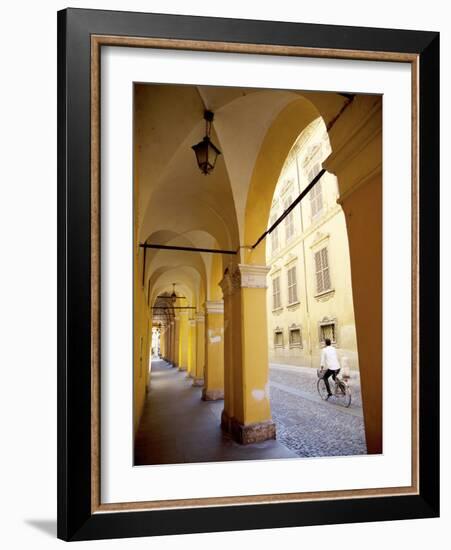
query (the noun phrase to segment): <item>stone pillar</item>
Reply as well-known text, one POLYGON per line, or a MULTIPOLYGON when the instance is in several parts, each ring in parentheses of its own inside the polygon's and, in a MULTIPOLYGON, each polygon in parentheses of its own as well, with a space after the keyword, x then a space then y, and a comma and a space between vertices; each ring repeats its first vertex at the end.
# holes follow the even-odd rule
POLYGON ((176 315, 174 318, 174 339, 173 354, 173 358, 172 365, 177 368, 179 363, 179 351, 180 329, 180 316, 176 315))
POLYGON ((382 99, 378 96, 356 96, 329 131, 332 152, 322 166, 337 176, 340 196, 337 201, 342 207, 345 215, 349 244, 353 296, 362 398, 367 448, 368 454, 378 454, 382 452, 382 186, 382 99))
POLYGON ((189 329, 188 320, 189 313, 185 310, 181 310, 179 316, 180 320, 179 337, 178 367, 179 371, 186 371, 188 366, 188 359, 189 337, 189 329))
POLYGON ((266 279, 269 266, 239 264, 229 266, 220 284, 223 290, 226 304, 225 308, 226 344, 226 364, 225 406, 222 416, 222 427, 231 433, 232 437, 240 443, 247 444, 276 438, 276 428, 271 416, 269 393, 269 368, 267 338, 266 279))
POLYGON ((172 364, 173 358, 172 348, 173 346, 173 321, 169 321, 166 327, 166 336, 167 350, 165 359, 172 364))
POLYGON ((160 330, 160 354, 163 359, 166 355, 166 328, 164 327, 163 329, 163 326, 160 330))
POLYGON ((234 398, 233 385, 234 365, 239 365, 239 360, 234 359, 234 352, 241 349, 241 334, 238 329, 235 334, 233 330, 234 309, 234 305, 239 319, 240 314, 239 303, 240 305, 239 297, 234 299, 234 290, 232 284, 232 278, 228 274, 231 268, 227 268, 224 275, 223 280, 219 283, 222 289, 224 298, 224 408, 221 417, 221 426, 225 432, 231 432, 230 419, 234 417, 234 398))
POLYGON ((188 332, 189 336, 188 341, 188 357, 187 374, 189 378, 194 378, 195 374, 196 362, 196 349, 197 345, 196 332, 196 319, 188 319, 188 332))
POLYGON ((202 395, 202 400, 216 400, 223 399, 224 395, 224 344, 223 340, 224 332, 224 309, 223 300, 218 301, 209 301, 205 302, 205 309, 206 313, 205 322, 205 361, 204 384, 202 395))
POLYGON ((167 354, 167 361, 169 361, 172 365, 172 360, 173 354, 172 350, 174 343, 174 321, 169 321, 167 327, 168 332, 166 338, 167 345, 168 349, 167 354))
POLYGON ((203 313, 197 313, 195 321, 196 321, 196 360, 194 373, 193 380, 193 386, 204 386, 204 374, 205 352, 205 317, 203 313))

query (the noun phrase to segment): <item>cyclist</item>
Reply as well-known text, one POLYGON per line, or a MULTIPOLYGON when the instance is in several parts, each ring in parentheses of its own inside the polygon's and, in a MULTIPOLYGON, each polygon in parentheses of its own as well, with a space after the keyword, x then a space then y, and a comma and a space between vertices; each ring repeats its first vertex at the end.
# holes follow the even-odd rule
POLYGON ((335 348, 331 346, 331 340, 327 338, 325 340, 325 346, 322 351, 321 358, 321 369, 325 368, 327 369, 323 377, 328 394, 328 399, 332 394, 330 388, 328 377, 332 376, 335 382, 337 376, 340 371, 340 366, 336 350, 335 348))

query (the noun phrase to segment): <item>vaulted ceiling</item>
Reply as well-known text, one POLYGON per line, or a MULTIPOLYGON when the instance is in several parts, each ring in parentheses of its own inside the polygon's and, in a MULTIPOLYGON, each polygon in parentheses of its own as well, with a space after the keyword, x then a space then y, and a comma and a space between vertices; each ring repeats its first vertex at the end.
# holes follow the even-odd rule
MULTIPOLYGON (((245 243, 245 220, 250 187, 256 162, 271 125, 292 103, 301 101, 303 108, 308 114, 307 120, 321 115, 327 124, 340 110, 346 100, 341 94, 303 93, 293 91, 197 86, 136 84, 135 90, 134 142, 135 146, 135 214, 139 242, 201 248, 237 249, 245 243), (214 171, 207 176, 202 174, 197 165, 192 145, 200 141, 205 134, 204 109, 214 111, 211 139, 221 152, 214 171)), ((212 272, 217 279, 217 259, 206 253, 147 249, 145 270, 146 288, 150 288, 152 304, 162 293, 171 291, 174 281, 191 303, 198 306, 212 295, 212 287, 212 272)))

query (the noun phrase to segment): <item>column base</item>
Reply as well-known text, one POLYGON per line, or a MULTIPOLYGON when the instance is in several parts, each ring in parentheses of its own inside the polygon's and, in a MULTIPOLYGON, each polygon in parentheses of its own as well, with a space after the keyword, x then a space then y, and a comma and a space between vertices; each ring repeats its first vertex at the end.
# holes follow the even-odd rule
POLYGON ((202 392, 202 400, 207 401, 213 401, 220 400, 224 399, 224 390, 207 390, 205 387, 202 392))
POLYGON ((227 433, 231 433, 231 418, 224 409, 221 414, 221 429, 227 433))
POLYGON ((195 377, 194 376, 192 385, 195 387, 202 387, 204 384, 204 379, 202 378, 197 378, 195 377))
POLYGON ((187 369, 187 367, 179 366, 178 369, 180 371, 186 371, 187 369))
POLYGON ((272 420, 244 425, 240 423, 236 418, 230 418, 229 423, 230 427, 229 431, 233 439, 240 444, 248 444, 260 442, 268 440, 272 440, 276 439, 276 425, 272 420))
POLYGON ((187 372, 186 377, 187 378, 193 378, 193 374, 191 372, 187 372))

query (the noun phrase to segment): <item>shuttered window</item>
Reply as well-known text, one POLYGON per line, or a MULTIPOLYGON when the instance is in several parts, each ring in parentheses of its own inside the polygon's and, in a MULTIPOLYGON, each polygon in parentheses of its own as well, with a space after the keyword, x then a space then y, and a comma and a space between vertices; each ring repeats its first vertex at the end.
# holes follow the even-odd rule
POLYGON ((292 266, 294 267, 289 268, 287 272, 288 299, 288 304, 292 304, 298 302, 297 291, 297 285, 296 266, 292 266))
POLYGON ((335 323, 331 323, 327 324, 322 324, 320 327, 320 338, 322 343, 324 343, 326 339, 330 339, 331 343, 336 343, 336 330, 335 323))
POLYGON ((331 284, 329 268, 328 257, 328 252, 326 247, 315 253, 315 262, 316 280, 317 294, 321 293, 331 289, 331 284))
MULTIPOLYGON (((287 216, 285 219, 285 237, 287 242, 293 237, 294 233, 294 211, 292 210, 287 216)), ((293 201, 291 196, 290 196, 285 199, 284 204, 284 211, 290 206, 293 201)))
MULTIPOLYGON (((312 219, 319 215, 323 208, 322 187, 320 179, 311 190, 309 194, 311 209, 311 215, 312 219)), ((320 164, 315 164, 314 168, 308 172, 308 182, 309 184, 320 171, 320 164)))
POLYGON ((289 343, 290 347, 301 347, 302 343, 301 338, 301 332, 300 328, 290 328, 289 333, 289 343))
POLYGON ((276 330, 274 333, 274 345, 277 347, 283 347, 283 332, 280 330, 276 330))
POLYGON ((272 282, 273 288, 273 310, 277 309, 281 307, 281 303, 280 284, 280 276, 273 278, 272 282))
MULTIPOLYGON (((279 246, 278 231, 278 227, 277 227, 272 231, 271 236, 271 246, 272 254, 273 254, 278 250, 279 246)), ((274 224, 277 219, 277 215, 275 215, 271 218, 270 223, 270 227, 274 224)))

